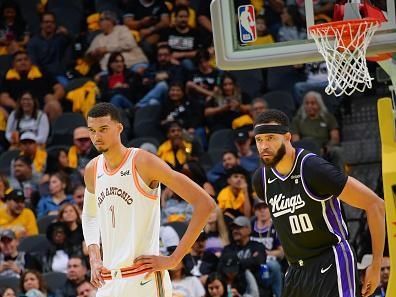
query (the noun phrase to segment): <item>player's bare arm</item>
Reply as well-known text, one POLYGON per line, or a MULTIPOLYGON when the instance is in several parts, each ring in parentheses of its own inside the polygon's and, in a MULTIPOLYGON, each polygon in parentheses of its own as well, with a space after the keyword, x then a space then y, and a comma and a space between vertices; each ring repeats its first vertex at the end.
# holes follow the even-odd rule
MULTIPOLYGON (((92 194, 94 199, 95 197, 94 195, 95 191, 94 187, 95 175, 95 165, 96 159, 92 159, 86 166, 85 171, 84 178, 86 186, 86 192, 84 196, 84 205, 83 214, 87 214, 91 217, 96 217, 96 203, 95 199, 93 201, 89 201, 93 197, 88 197, 92 194), (95 205, 90 204, 93 202, 95 205)), ((91 273, 91 281, 92 285, 98 288, 104 284, 104 280, 101 276, 100 272, 103 267, 103 265, 100 253, 100 249, 98 244, 89 244, 89 246, 87 242, 88 248, 88 252, 90 261, 91 273)), ((98 228, 98 224, 96 224, 96 228, 98 228)))
POLYGON ((155 185, 159 182, 165 185, 182 198, 193 206, 194 211, 191 220, 187 229, 177 248, 170 257, 144 255, 139 257, 135 261, 138 271, 146 270, 149 272, 159 271, 169 269, 175 267, 189 251, 207 222, 209 216, 216 205, 213 199, 200 187, 184 175, 173 170, 164 162, 156 156, 144 151, 139 151, 136 157, 136 169, 146 184, 151 186, 155 185))
POLYGON ((368 267, 366 273, 362 289, 362 293, 363 297, 371 296, 379 284, 381 265, 385 240, 385 209, 383 200, 376 195, 373 191, 352 177, 348 177, 348 180, 339 198, 343 201, 352 206, 365 210, 367 214, 367 218, 372 240, 372 244, 373 260, 372 265, 368 267))

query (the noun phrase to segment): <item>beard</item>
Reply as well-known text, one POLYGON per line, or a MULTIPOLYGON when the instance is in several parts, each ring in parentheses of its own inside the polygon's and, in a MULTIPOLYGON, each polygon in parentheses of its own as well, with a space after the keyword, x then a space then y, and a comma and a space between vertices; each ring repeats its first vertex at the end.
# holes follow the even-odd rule
POLYGON ((106 153, 108 150, 108 148, 99 149, 97 148, 98 153, 106 153))
POLYGON ((282 143, 282 144, 275 154, 271 160, 265 160, 264 158, 262 159, 265 165, 265 166, 270 167, 275 167, 282 159, 286 153, 286 149, 284 143, 282 143))

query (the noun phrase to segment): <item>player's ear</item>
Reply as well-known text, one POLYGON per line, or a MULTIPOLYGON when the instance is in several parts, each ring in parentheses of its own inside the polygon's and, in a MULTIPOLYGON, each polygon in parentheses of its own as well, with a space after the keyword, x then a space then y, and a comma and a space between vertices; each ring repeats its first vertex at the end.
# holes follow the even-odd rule
POLYGON ((288 133, 284 134, 284 137, 286 141, 291 141, 292 137, 291 133, 290 132, 286 132, 288 133))
POLYGON ((119 128, 121 134, 123 130, 123 124, 121 123, 118 124, 119 128))

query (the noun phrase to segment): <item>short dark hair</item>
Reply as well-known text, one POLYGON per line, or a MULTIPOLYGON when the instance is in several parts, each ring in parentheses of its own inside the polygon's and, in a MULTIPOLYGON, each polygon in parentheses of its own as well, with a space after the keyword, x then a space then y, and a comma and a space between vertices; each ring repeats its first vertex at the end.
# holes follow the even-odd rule
POLYGON ((239 158, 237 152, 232 150, 226 150, 222 152, 222 157, 223 159, 226 154, 231 154, 236 158, 238 159, 239 158))
POLYGON ((17 50, 13 55, 13 61, 15 61, 16 57, 20 55, 26 55, 30 60, 30 56, 29 56, 27 51, 23 50, 17 50))
POLYGON ((53 17, 55 23, 56 25, 57 19, 55 13, 48 11, 46 12, 44 12, 40 17, 40 23, 43 22, 45 16, 49 15, 53 17))
POLYGON ((269 123, 274 122, 283 126, 289 127, 289 119, 287 115, 283 112, 279 110, 274 109, 270 109, 270 110, 264 112, 260 114, 257 118, 254 123, 254 127, 255 126, 259 124, 265 124, 269 123))
POLYGON ((159 50, 163 49, 167 49, 169 52, 173 52, 172 51, 171 47, 167 44, 160 44, 157 48, 157 55, 159 51, 159 50))
POLYGON ((97 104, 93 106, 89 112, 88 111, 87 117, 96 118, 110 116, 111 120, 121 123, 121 116, 119 111, 113 104, 105 102, 103 102, 97 104))
POLYGON ((69 262, 72 259, 77 259, 81 261, 81 265, 87 269, 88 268, 87 261, 81 256, 77 254, 72 254, 69 258, 69 262))
POLYGON ((178 12, 185 11, 189 14, 187 15, 190 15, 189 7, 185 5, 177 5, 174 10, 175 15, 177 16, 180 13, 178 12))
POLYGON ((31 167, 32 165, 32 161, 28 156, 20 155, 21 156, 17 156, 14 160, 14 164, 16 161, 20 161, 31 167))

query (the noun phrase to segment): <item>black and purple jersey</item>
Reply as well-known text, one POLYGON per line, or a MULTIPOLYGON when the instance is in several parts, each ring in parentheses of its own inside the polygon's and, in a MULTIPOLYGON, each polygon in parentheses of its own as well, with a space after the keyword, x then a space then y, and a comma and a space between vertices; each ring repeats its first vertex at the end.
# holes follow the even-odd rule
POLYGON ((296 149, 296 156, 291 172, 285 176, 281 175, 275 168, 263 167, 257 170, 253 178, 255 190, 258 196, 268 204, 272 219, 274 225, 289 263, 303 266, 304 263, 330 252, 334 255, 334 261, 339 281, 338 285, 339 291, 339 296, 353 296, 356 275, 354 267, 356 263, 350 246, 348 242, 348 231, 341 212, 341 205, 338 197, 344 189, 348 177, 335 166, 318 156, 305 150, 296 149))

